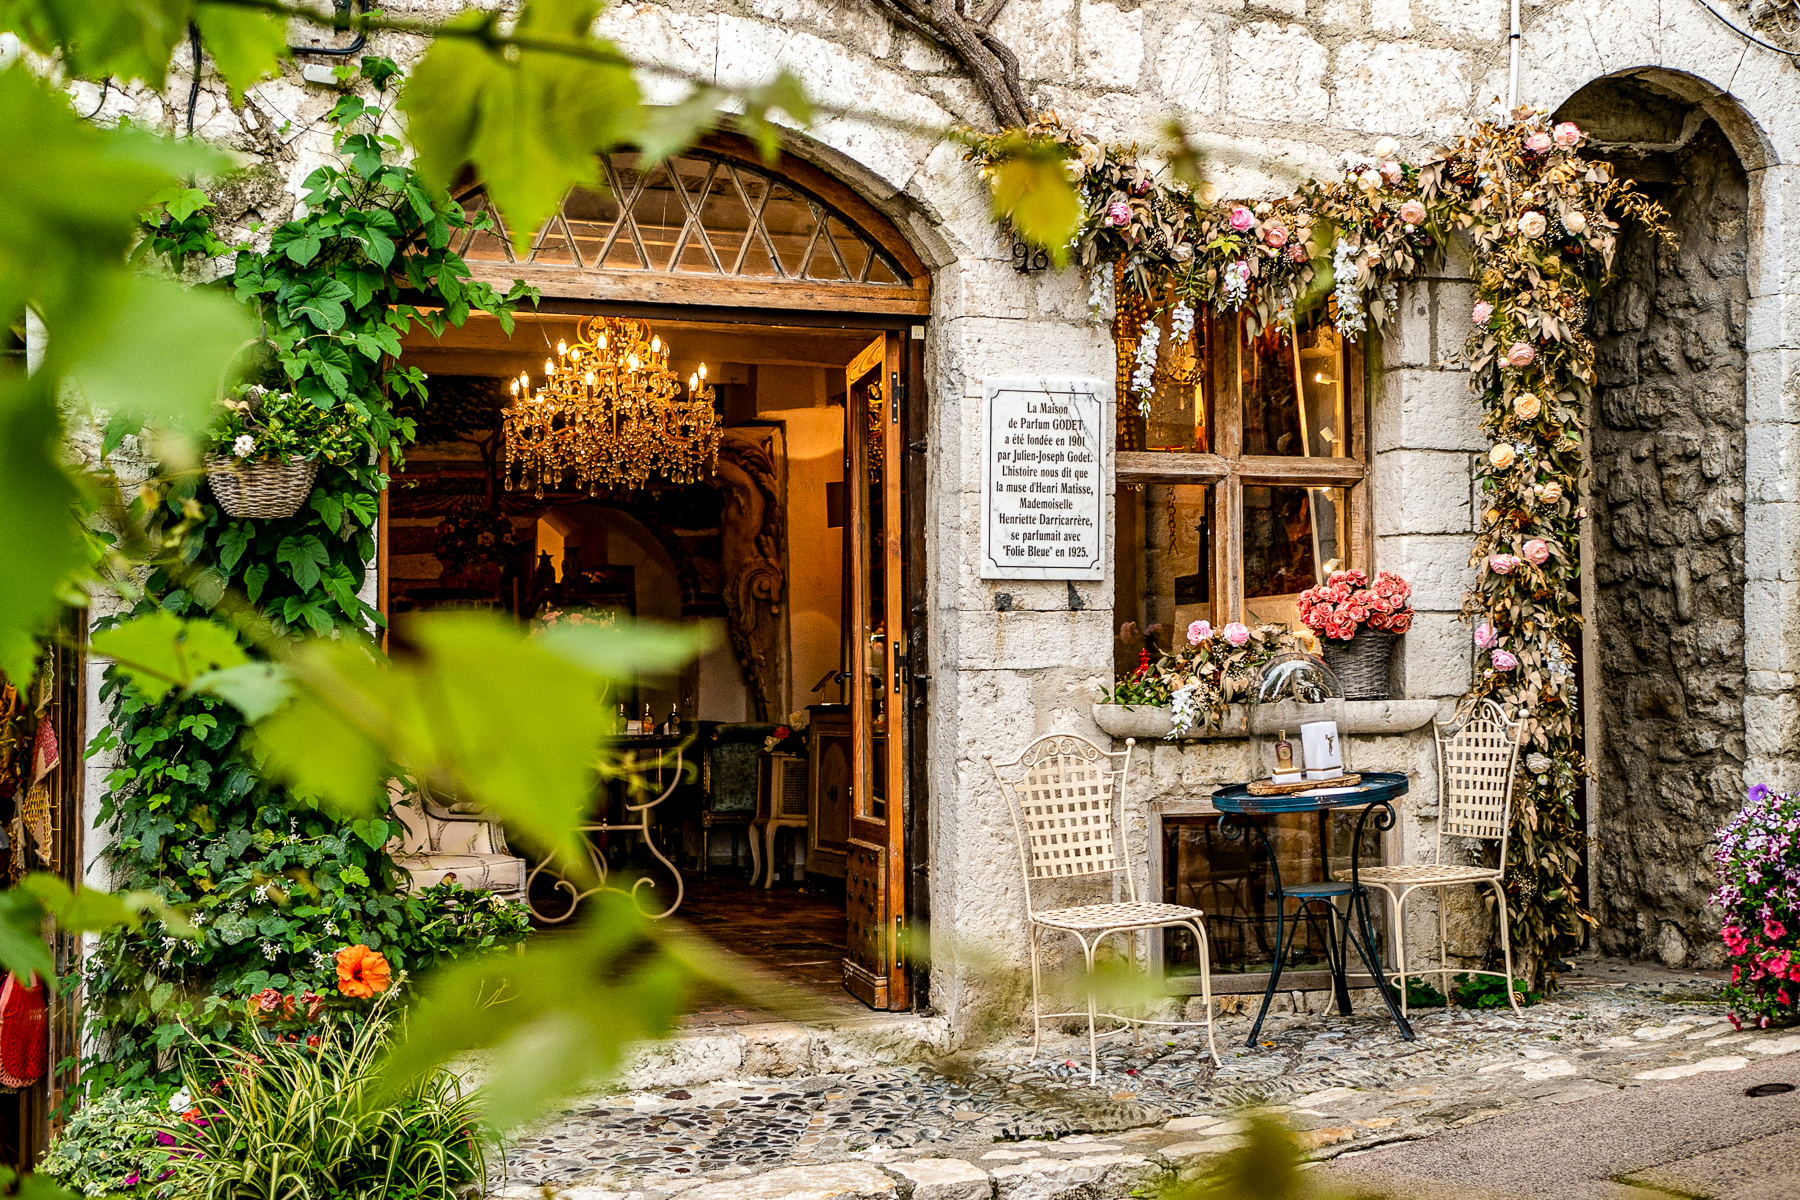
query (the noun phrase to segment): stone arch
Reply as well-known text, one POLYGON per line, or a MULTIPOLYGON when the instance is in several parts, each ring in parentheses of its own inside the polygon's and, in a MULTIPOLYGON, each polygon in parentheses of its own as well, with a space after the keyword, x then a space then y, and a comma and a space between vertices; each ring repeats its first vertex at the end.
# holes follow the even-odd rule
POLYGON ((1583 598, 1588 618, 1584 660, 1590 755, 1598 774, 1588 818, 1597 840, 1589 889, 1606 951, 1707 965, 1719 956, 1706 901, 1712 882, 1707 845, 1714 829, 1742 804, 1745 766, 1746 406, 1751 198, 1749 176, 1735 143, 1691 89, 1663 87, 1658 73, 1631 73, 1594 81, 1570 97, 1555 113, 1588 131, 1591 151, 1666 205, 1679 245, 1670 247, 1638 225, 1622 230, 1614 285, 1595 301, 1592 316, 1598 383, 1589 416, 1590 508, 1583 598))

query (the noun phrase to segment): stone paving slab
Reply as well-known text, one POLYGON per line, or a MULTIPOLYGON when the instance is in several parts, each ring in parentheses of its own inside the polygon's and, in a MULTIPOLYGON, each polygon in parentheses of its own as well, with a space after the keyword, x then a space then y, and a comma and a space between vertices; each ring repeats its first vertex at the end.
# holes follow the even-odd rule
POLYGON ((930 1061, 717 1082, 592 1096, 511 1142, 492 1189, 499 1199, 753 1200, 775 1178, 795 1196, 855 1197, 879 1175, 893 1185, 895 1200, 1044 1200, 1122 1196, 1157 1181, 1194 1173, 1236 1143, 1237 1111, 1252 1105, 1283 1115, 1318 1159, 1424 1137, 1527 1108, 1568 1104, 1693 1076, 1743 1072, 1775 1055, 1800 1051, 1800 1034, 1739 1033, 1727 1023, 1715 980, 1637 974, 1628 982, 1590 982, 1516 1015, 1509 1010, 1414 1010, 1417 1041, 1403 1042, 1383 1015, 1332 1016, 1291 1012, 1271 1017, 1256 1048, 1243 1047, 1247 1018, 1219 1021, 1220 1066, 1207 1057, 1203 1032, 1103 1042, 1099 1082, 1089 1083, 1085 1038, 1045 1036, 1045 1053, 1031 1062, 1028 1038, 930 1061))

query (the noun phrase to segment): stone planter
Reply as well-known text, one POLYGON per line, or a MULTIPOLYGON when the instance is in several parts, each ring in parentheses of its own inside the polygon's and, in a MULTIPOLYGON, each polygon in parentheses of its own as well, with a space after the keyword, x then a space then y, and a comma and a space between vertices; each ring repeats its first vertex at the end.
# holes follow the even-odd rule
MULTIPOLYGON (((1342 733, 1356 735, 1394 735, 1423 727, 1439 714, 1440 700, 1415 700, 1346 701, 1342 733)), ((1141 742, 1166 740, 1172 728, 1172 710, 1166 707, 1097 704, 1092 707, 1093 719, 1102 730, 1116 738, 1134 738, 1141 742)), ((1253 732, 1275 732, 1258 729, 1249 705, 1230 705, 1221 730, 1193 731, 1172 740, 1191 741, 1247 737, 1253 732)))

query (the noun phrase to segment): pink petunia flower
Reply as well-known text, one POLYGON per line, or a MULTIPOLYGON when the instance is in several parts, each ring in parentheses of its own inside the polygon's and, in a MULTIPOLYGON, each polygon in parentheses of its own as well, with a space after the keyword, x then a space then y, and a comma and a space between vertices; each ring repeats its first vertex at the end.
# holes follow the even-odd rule
POLYGON ((1764 935, 1771 940, 1778 940, 1786 936, 1787 931, 1785 926, 1778 920, 1774 918, 1767 918, 1764 923, 1764 935))

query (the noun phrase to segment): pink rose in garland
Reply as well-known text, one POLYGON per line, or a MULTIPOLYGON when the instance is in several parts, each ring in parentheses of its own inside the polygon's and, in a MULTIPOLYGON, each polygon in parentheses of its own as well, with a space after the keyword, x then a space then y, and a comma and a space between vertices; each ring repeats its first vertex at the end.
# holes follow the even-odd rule
POLYGON ((1228 223, 1231 229, 1241 233, 1247 231, 1255 225, 1255 216, 1249 208, 1239 205, 1231 209, 1228 218, 1228 223))
POLYGON ((1278 249, 1286 245, 1289 237, 1289 232, 1285 225, 1279 222, 1271 222, 1265 226, 1262 237, 1266 245, 1278 249))
POLYGON ((1503 649, 1493 649, 1490 654, 1490 661, 1495 670, 1503 672, 1509 672, 1518 666, 1518 661, 1514 655, 1503 649))
POLYGON ((1546 541, 1542 539, 1529 539, 1522 548, 1523 557, 1536 565, 1541 566, 1547 562, 1551 555, 1550 549, 1546 541))
POLYGON ((1211 639, 1213 635, 1213 631, 1208 621, 1202 620, 1191 623, 1187 632, 1187 638, 1190 645, 1197 646, 1203 641, 1211 639))
POLYGON ((1402 221, 1409 226, 1417 226, 1425 220, 1426 210, 1423 204, 1417 200, 1409 200, 1400 205, 1399 216, 1402 221))
POLYGON ((1235 621, 1225 625, 1222 631, 1224 638, 1233 646, 1243 646, 1250 640, 1250 630, 1243 624, 1235 621))
POLYGON ((1507 575, 1521 562, 1517 557, 1503 553, 1493 555, 1488 558, 1487 563, 1490 570, 1499 575, 1507 575))
POLYGON ((1397 162, 1392 160, 1381 163, 1378 169, 1384 180, 1391 185, 1399 185, 1403 176, 1402 166, 1397 162))
POLYGON ((1364 571, 1334 571, 1324 583, 1301 593, 1296 602, 1301 621, 1321 637, 1347 642, 1363 627, 1398 635, 1407 632, 1415 614, 1409 603, 1411 588, 1401 577, 1388 572, 1380 572, 1371 586, 1364 571))
POLYGON ((1490 622, 1484 621, 1474 629, 1474 642, 1480 649, 1491 649, 1495 647, 1498 639, 1497 633, 1490 622))
POLYGON ((1476 302, 1471 312, 1471 322, 1478 325, 1486 324, 1493 315, 1493 305, 1484 300, 1476 302))
POLYGON ((1289 260, 1296 263, 1304 263, 1308 261, 1309 256, 1307 248, 1304 243, 1294 242, 1287 247, 1289 260))
POLYGON ((1552 134, 1542 131, 1538 131, 1530 135, 1526 140, 1526 148, 1534 153, 1542 154, 1547 152, 1551 149, 1553 142, 1552 134))
POLYGON ((1516 342, 1506 351, 1505 360, 1508 365, 1517 368, 1521 368, 1530 364, 1535 360, 1536 354, 1535 349, 1527 343, 1521 342, 1516 342))
POLYGON ((1122 227, 1128 225, 1131 219, 1131 208, 1125 201, 1115 201, 1109 205, 1106 211, 1105 224, 1114 227, 1122 227))
POLYGON ((1556 125, 1551 134, 1556 145, 1567 148, 1575 146, 1581 139, 1582 133, 1578 126, 1571 122, 1564 122, 1556 125))

